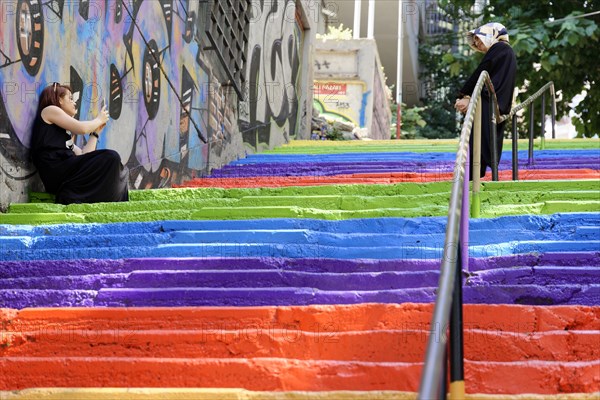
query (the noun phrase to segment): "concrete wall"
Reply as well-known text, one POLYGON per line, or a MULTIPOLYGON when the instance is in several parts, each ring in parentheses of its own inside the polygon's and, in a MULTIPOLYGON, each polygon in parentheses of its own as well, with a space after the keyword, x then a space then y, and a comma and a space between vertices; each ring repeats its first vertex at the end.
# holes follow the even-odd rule
POLYGON ((367 130, 367 136, 373 139, 389 139, 389 128, 391 117, 389 101, 387 97, 385 77, 382 72, 376 42, 370 39, 346 40, 324 40, 320 39, 315 42, 314 77, 314 95, 313 106, 330 118, 352 123, 356 126, 367 130))
POLYGON ((248 46, 245 54, 246 98, 242 101, 231 87, 221 85, 223 68, 214 50, 210 50, 205 33, 208 3, 191 0, 135 0, 123 2, 111 0, 1 0, 0 8, 0 209, 12 202, 26 201, 28 189, 41 190, 37 175, 27 158, 32 120, 37 106, 38 94, 49 84, 55 81, 72 85, 77 100, 80 119, 91 119, 98 113, 100 97, 106 97, 112 118, 100 141, 99 148, 116 149, 131 170, 130 181, 132 189, 165 187, 208 171, 247 154, 282 144, 296 137, 308 137, 311 101, 309 88, 312 81, 309 56, 316 27, 322 25, 322 2, 308 0, 276 0, 268 2, 253 0, 249 6, 249 25, 248 46), (159 57, 160 65, 152 61, 152 48, 159 57))

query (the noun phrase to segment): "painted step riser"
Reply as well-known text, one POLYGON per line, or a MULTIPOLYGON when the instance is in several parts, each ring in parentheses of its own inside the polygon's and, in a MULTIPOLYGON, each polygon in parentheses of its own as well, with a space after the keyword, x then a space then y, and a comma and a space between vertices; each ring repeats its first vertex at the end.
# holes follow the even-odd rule
MULTIPOLYGON (((276 243, 266 244, 220 243, 218 244, 166 244, 153 247, 134 247, 80 248, 36 250, 10 250, 0 251, 0 258, 9 261, 17 261, 43 259, 48 260, 83 259, 91 258, 102 259, 157 257, 167 258, 188 257, 269 257, 292 258, 384 259, 442 259, 444 243, 429 248, 422 244, 418 244, 372 247, 343 247, 301 243, 287 244, 276 243)), ((600 241, 583 241, 513 242, 469 247, 469 257, 494 257, 528 253, 563 252, 591 252, 600 248, 600 241)))
MULTIPOLYGON (((440 274, 436 271, 407 273, 386 272, 371 274, 339 274, 327 276, 321 274, 292 272, 258 271, 254 270, 233 272, 189 271, 185 272, 177 271, 135 272, 129 274, 111 275, 90 275, 75 277, 28 278, 0 280, 0 289, 15 289, 94 290, 119 287, 132 288, 176 288, 180 287, 235 288, 311 287, 322 290, 380 290, 437 286, 440 274)), ((600 274, 595 281, 600 281, 600 274)))
MULTIPOLYGON (((182 221, 170 220, 154 222, 141 222, 35 226, 22 226, 0 225, 0 233, 4 236, 26 236, 35 237, 75 235, 95 235, 156 234, 183 231, 262 230, 266 228, 277 231, 286 230, 308 230, 326 233, 346 233, 350 232, 363 233, 396 234, 404 232, 413 234, 444 233, 448 217, 427 217, 425 218, 377 218, 341 220, 337 221, 325 220, 284 218, 255 220, 224 220, 182 221)), ((513 232, 521 230, 530 230, 542 232, 569 232, 587 227, 597 233, 600 229, 600 213, 567 213, 550 215, 505 216, 489 219, 471 219, 469 223, 470 232, 497 230, 503 230, 513 232)))
MULTIPOLYGON (((432 287, 439 283, 439 271, 407 272, 393 272, 334 274, 258 270, 242 271, 186 271, 160 270, 158 271, 135 271, 129 274, 107 274, 75 276, 64 276, 41 278, 13 278, 0 280, 0 290, 42 289, 63 290, 98 290, 106 288, 255 288, 308 287, 321 290, 339 291, 348 290, 393 290, 409 288, 432 287)), ((535 269, 523 268, 496 270, 492 273, 471 275, 465 283, 469 286, 514 285, 524 284, 529 285, 562 285, 571 284, 590 285, 600 282, 600 271, 597 267, 564 269, 560 268, 546 269, 539 267, 535 269)))
MULTIPOLYGON (((241 358, 272 357, 305 360, 329 360, 375 362, 422 362, 429 336, 429 330, 414 330, 338 332, 333 324, 321 327, 319 332, 304 332, 291 325, 287 327, 273 325, 262 328, 255 324, 233 330, 207 324, 197 331, 158 330, 146 331, 130 329, 124 325, 115 330, 76 330, 64 325, 48 327, 44 330, 4 333, 1 342, 0 357, 37 357, 54 358, 58 353, 62 357, 161 358, 241 358)), ((595 331, 557 331, 541 333, 518 334, 514 332, 465 330, 465 359, 472 361, 511 362, 532 360, 573 362, 580 361, 596 361, 600 356, 600 351, 596 345, 600 339, 600 333, 595 331)))
MULTIPOLYGON (((99 291, 87 290, 0 290, 0 303, 7 307, 18 309, 29 307, 166 307, 201 306, 220 307, 285 306, 350 304, 371 303, 431 303, 435 301, 436 287, 396 290, 358 291, 319 291, 312 288, 267 288, 249 289, 227 288, 189 288, 135 289, 103 289, 99 291)), ((468 304, 513 304, 536 305, 591 305, 600 304, 600 285, 580 285, 571 284, 542 286, 532 285, 502 285, 471 287, 463 288, 463 301, 468 304)))
MULTIPOLYGON (((260 243, 269 243, 294 246, 299 244, 339 247, 378 247, 385 243, 394 243, 406 247, 443 247, 446 232, 432 232, 425 234, 409 234, 369 233, 355 232, 348 234, 319 232, 307 230, 286 231, 268 230, 266 224, 263 230, 238 230, 173 232, 160 234, 96 235, 66 235, 58 237, 0 237, 0 247, 4 250, 38 250, 63 249, 65 242, 77 241, 85 244, 85 247, 130 247, 153 246, 172 244, 231 244, 248 245, 260 243)), ((485 233, 476 231, 470 232, 469 246, 502 245, 503 242, 512 242, 516 236, 522 241, 561 241, 566 235, 562 232, 570 227, 562 227, 558 231, 552 232, 501 230, 487 229, 485 233)), ((600 240, 600 228, 578 229, 572 227, 568 239, 570 241, 589 241, 600 240)))
MULTIPOLYGON (((226 360, 216 359, 159 359, 149 360, 132 358, 120 360, 103 358, 85 359, 57 357, 51 360, 31 358, 7 358, 0 360, 0 367, 4 373, 1 390, 22 389, 26 387, 175 387, 231 387, 260 390, 394 390, 417 391, 422 364, 418 363, 399 363, 377 364, 356 362, 284 360, 267 358, 226 360)), ((597 373, 600 362, 584 362, 496 363, 467 361, 465 365, 465 381, 470 382, 469 391, 479 393, 536 393, 545 394, 560 393, 564 391, 564 377, 569 376, 569 392, 593 392, 598 390, 597 373), (507 387, 506 381, 513 382, 507 387)))
MULTIPOLYGON (((434 304, 413 303, 397 304, 370 304, 353 305, 278 307, 218 307, 130 308, 55 308, 49 309, 31 308, 18 311, 13 309, 0 309, 5 333, 26 331, 43 332, 54 332, 55 327, 63 327, 68 330, 97 331, 118 331, 122 328, 136 331, 163 330, 200 331, 206 327, 233 330, 243 327, 260 327, 267 330, 271 327, 292 327, 296 330, 315 333, 331 330, 326 328, 333 324, 334 331, 350 333, 367 330, 375 331, 398 330, 402 331, 429 330, 434 304)), ((547 307, 541 306, 464 304, 464 319, 465 329, 496 333, 509 332, 527 335, 538 332, 600 331, 600 306, 563 306, 547 307)))
MULTIPOLYGON (((330 273, 383 272, 390 271, 405 272, 438 271, 440 267, 440 260, 430 259, 405 259, 383 260, 366 259, 360 260, 347 260, 316 258, 289 259, 283 258, 204 258, 152 258, 104 260, 94 259, 65 260, 57 261, 43 260, 21 261, 8 261, 0 262, 0 279, 6 279, 34 277, 71 276, 94 274, 121 274, 136 271, 171 270, 187 271, 192 270, 233 271, 256 270, 299 271, 317 273, 330 273)), ((600 264, 600 252, 560 253, 552 253, 514 255, 490 258, 473 258, 469 260, 469 271, 474 272, 519 267, 557 267, 565 269, 576 267, 594 267, 600 264)))

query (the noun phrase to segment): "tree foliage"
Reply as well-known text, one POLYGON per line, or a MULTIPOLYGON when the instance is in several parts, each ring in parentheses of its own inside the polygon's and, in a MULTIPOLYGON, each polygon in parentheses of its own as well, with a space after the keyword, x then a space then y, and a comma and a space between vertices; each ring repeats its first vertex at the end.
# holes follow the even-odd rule
POLYGON ((353 37, 353 31, 349 28, 344 28, 344 24, 340 24, 338 27, 330 26, 328 28, 328 32, 325 34, 317 34, 316 37, 317 39, 330 40, 351 40, 353 37))
MULTIPOLYGON (((426 111, 426 107, 421 107, 415 106, 410 108, 406 108, 406 104, 402 103, 401 128, 401 139, 412 139, 422 137, 421 130, 427 125, 422 114, 426 111)), ((397 103, 391 104, 392 118, 390 128, 390 138, 396 138, 397 112, 397 103)))
POLYGON ((423 116, 427 124, 422 130, 422 137, 435 138, 450 138, 457 137, 459 133, 454 107, 454 103, 459 90, 463 83, 481 59, 478 55, 468 54, 459 51, 459 39, 458 26, 465 21, 472 20, 476 17, 469 12, 472 2, 464 1, 438 1, 437 11, 443 15, 447 25, 455 28, 427 38, 419 47, 419 57, 423 70, 421 77, 425 85, 422 102, 431 111, 423 116))
MULTIPOLYGON (((549 2, 536 2, 520 0, 495 0, 492 5, 485 8, 482 15, 471 14, 471 7, 465 2, 454 2, 440 1, 440 5, 453 21, 478 19, 480 24, 487 22, 499 22, 505 25, 509 31, 510 41, 518 60, 517 87, 528 89, 523 96, 531 94, 549 81, 553 81, 556 89, 561 95, 562 101, 557 103, 557 119, 567 114, 571 108, 570 101, 577 95, 583 92, 587 95, 574 109, 576 116, 572 119, 579 135, 592 136, 600 132, 600 65, 598 58, 600 31, 600 14, 579 18, 582 14, 600 10, 599 1, 575 0, 565 0, 549 2)), ((429 52, 430 59, 424 58, 427 71, 431 73, 436 84, 446 87, 450 95, 459 88, 455 79, 462 83, 469 72, 473 70, 480 59, 472 54, 465 54, 456 46, 451 37, 440 38, 441 43, 433 42, 424 47, 425 52, 429 52)), ((539 111, 539 101, 535 107, 539 111)))
POLYGON ((600 14, 583 18, 577 16, 599 10, 600 2, 566 0, 549 2, 513 1, 501 0, 494 2, 494 7, 486 10, 485 18, 503 23, 509 30, 512 45, 518 60, 518 85, 522 87, 527 80, 530 89, 535 90, 549 81, 553 81, 557 91, 561 91, 562 99, 557 105, 559 117, 569 113, 571 99, 585 90, 586 96, 574 109, 577 115, 573 120, 579 135, 590 136, 600 132, 600 66, 598 59, 600 32, 597 22, 600 22, 600 14))

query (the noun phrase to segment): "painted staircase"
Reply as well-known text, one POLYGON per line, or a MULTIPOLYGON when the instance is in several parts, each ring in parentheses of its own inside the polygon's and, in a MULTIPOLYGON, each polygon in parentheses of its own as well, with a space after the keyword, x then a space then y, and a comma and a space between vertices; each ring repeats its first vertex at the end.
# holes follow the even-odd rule
MULTIPOLYGON (((445 145, 365 142, 359 149, 354 143, 297 142, 269 154, 251 156, 215 172, 213 177, 190 182, 187 188, 133 192, 130 203, 61 206, 47 203, 12 204, 8 214, 0 215, 0 304, 2 316, 0 396, 4 399, 159 398, 229 399, 274 398, 398 399, 415 398, 428 335, 444 335, 446 331, 429 327, 442 252, 450 183, 440 178, 427 183, 391 182, 391 174, 409 174, 406 164, 453 157, 445 145), (339 180, 314 185, 288 186, 284 179, 331 179, 316 175, 332 155, 341 155, 328 176, 339 180), (252 187, 253 178, 277 184, 252 187), (372 178, 389 180, 373 184, 372 178)), ((484 218, 470 221, 469 269, 464 273, 466 386, 470 398, 597 398, 600 391, 600 255, 600 184, 595 179, 484 182, 481 211, 484 218)), ((598 140, 586 148, 552 149, 536 152, 536 165, 550 165, 544 178, 582 177, 584 169, 598 175, 598 140)), ((415 171, 423 182, 431 178, 426 171, 415 171)))

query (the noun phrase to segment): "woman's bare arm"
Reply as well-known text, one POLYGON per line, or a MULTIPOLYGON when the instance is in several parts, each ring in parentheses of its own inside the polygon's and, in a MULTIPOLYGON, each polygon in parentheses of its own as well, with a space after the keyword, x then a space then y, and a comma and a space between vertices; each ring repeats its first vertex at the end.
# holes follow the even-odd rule
POLYGON ((94 135, 90 135, 86 144, 82 150, 82 154, 86 154, 88 153, 96 150, 99 138, 98 140, 94 135))
POLYGON ((48 106, 42 110, 41 116, 46 122, 55 124, 66 130, 67 130, 74 134, 85 134, 94 131, 107 122, 108 116, 106 109, 103 109, 94 120, 80 121, 70 116, 57 106, 48 106))

